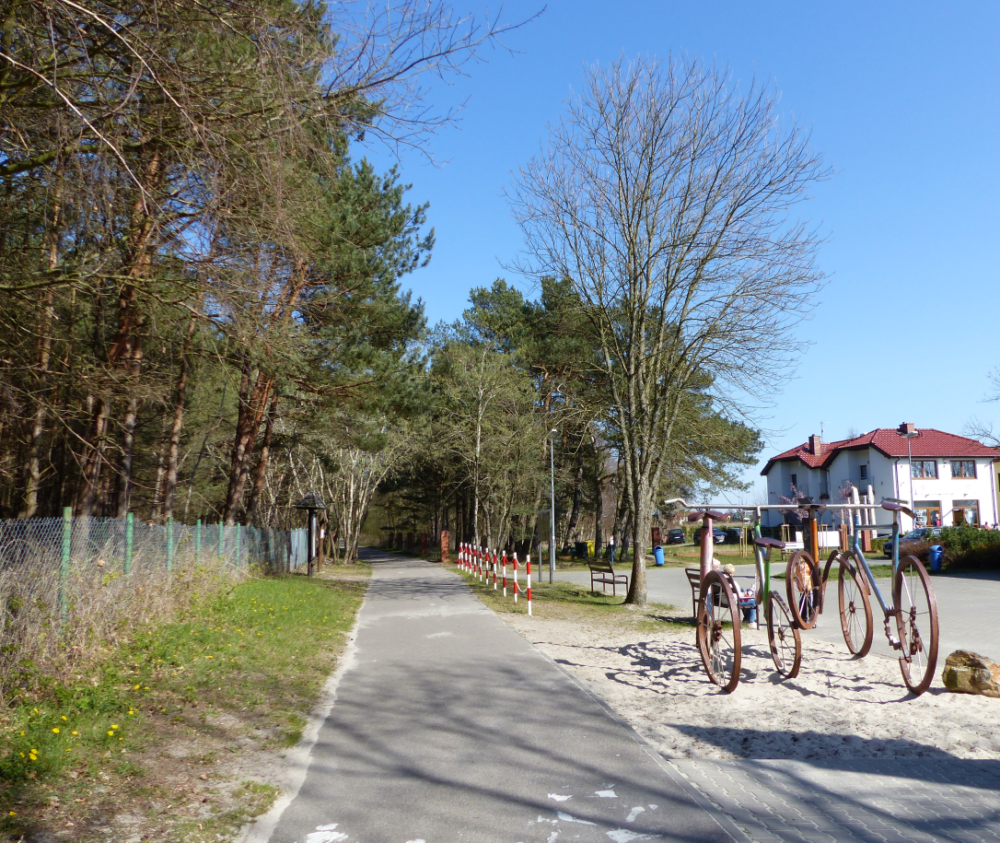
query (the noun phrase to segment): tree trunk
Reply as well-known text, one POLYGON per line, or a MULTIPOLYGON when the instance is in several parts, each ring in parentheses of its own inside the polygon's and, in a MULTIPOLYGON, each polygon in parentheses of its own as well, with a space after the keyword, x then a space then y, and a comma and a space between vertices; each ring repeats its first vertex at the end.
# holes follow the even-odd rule
POLYGON ((130 507, 135 429, 139 405, 138 390, 142 356, 142 339, 139 335, 134 341, 131 354, 129 382, 131 386, 126 412, 123 422, 123 448, 120 466, 119 489, 116 513, 116 517, 124 518, 130 507))
POLYGON ((196 319, 192 316, 186 330, 180 362, 180 370, 175 389, 174 411, 168 444, 163 501, 163 516, 165 520, 173 517, 173 505, 179 470, 179 447, 185 412, 186 394, 190 365, 189 361, 190 349, 196 326, 196 319))
POLYGON ((270 406, 267 413, 263 441, 256 468, 255 477, 247 507, 246 515, 248 522, 252 522, 255 515, 257 506, 263 492, 267 471, 271 446, 274 422, 277 414, 277 396, 275 393, 271 399, 270 406))
POLYGON ((579 522, 580 512, 583 495, 584 467, 584 461, 582 447, 578 452, 573 501, 572 507, 567 527, 567 546, 572 546, 579 538, 577 527, 579 522))
POLYGON ((238 412, 236 430, 231 454, 229 480, 223 513, 224 524, 233 525, 240 507, 249 471, 249 460, 269 400, 272 382, 258 369, 256 377, 252 377, 251 364, 248 358, 244 363, 244 367, 238 404, 238 412), (253 380, 253 388, 248 387, 253 380))

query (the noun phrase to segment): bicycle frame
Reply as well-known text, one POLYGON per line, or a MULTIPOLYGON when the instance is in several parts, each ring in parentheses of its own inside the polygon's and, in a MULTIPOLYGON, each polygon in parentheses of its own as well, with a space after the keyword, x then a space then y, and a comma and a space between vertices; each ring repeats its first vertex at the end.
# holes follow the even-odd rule
MULTIPOLYGON (((862 550, 861 543, 861 536, 862 530, 874 530, 876 525, 861 525, 860 512, 855 511, 853 518, 854 533, 852 539, 852 550, 860 562, 866 578, 886 618, 892 616, 896 610, 891 604, 887 604, 881 592, 876 583, 874 575, 862 550)), ((893 542, 892 575, 895 576, 899 563, 899 540, 900 536, 899 513, 893 511, 892 538, 893 542)))

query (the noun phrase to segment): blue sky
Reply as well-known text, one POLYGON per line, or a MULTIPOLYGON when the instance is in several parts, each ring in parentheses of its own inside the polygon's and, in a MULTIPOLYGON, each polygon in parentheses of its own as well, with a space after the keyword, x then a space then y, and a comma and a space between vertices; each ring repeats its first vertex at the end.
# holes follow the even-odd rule
MULTIPOLYGON (((487 49, 484 63, 468 65, 468 76, 434 89, 433 98, 443 108, 465 101, 459 124, 429 141, 436 165, 411 152, 399 163, 413 202, 428 202, 438 241, 430 265, 405 281, 424 301, 430 322, 459 318, 471 289, 503 276, 532 295, 531 285, 503 268, 521 249, 521 237, 502 193, 513 169, 530 158, 581 82, 583 65, 625 56, 683 54, 729 67, 737 84, 756 77, 781 91, 781 110, 812 131, 813 146, 837 174, 817 188, 805 212, 828 237, 818 261, 829 277, 811 320, 801 326, 801 335, 813 343, 762 424, 771 431, 761 462, 746 478, 762 486, 758 473, 767 457, 803 441, 822 426, 826 441, 903 422, 960 433, 971 416, 1000 422, 1000 404, 985 404, 988 371, 1000 365, 1000 281, 994 256, 1000 237, 1000 3, 679 3, 650 0, 551 0, 541 17, 505 40, 518 54, 487 49)), ((510 20, 527 18, 545 4, 508 0, 505 15, 510 20)), ((456 11, 482 16, 486 5, 459 0, 456 11)))

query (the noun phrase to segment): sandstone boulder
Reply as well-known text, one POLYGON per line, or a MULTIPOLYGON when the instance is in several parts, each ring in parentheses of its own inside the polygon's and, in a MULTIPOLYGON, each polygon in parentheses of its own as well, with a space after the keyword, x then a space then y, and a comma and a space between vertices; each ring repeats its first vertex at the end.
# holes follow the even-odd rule
POLYGON ((960 650, 954 652, 947 657, 942 679, 947 690, 958 693, 968 693, 1000 698, 1000 664, 995 663, 976 653, 970 651, 960 650))

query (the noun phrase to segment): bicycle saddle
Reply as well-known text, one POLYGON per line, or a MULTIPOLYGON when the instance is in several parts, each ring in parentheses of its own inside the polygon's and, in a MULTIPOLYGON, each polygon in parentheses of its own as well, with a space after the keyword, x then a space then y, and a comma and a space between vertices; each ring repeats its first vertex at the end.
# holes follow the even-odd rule
POLYGON ((786 547, 786 543, 776 539, 765 537, 759 537, 754 539, 754 544, 761 547, 768 548, 774 548, 782 550, 786 547))
POLYGON ((881 503, 881 507, 888 511, 897 512, 901 512, 912 518, 916 517, 911 509, 908 507, 902 504, 884 500, 881 503))
POLYGON ((688 520, 692 522, 707 517, 716 520, 721 520, 725 518, 725 514, 719 511, 705 510, 689 513, 688 520))

